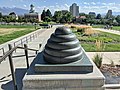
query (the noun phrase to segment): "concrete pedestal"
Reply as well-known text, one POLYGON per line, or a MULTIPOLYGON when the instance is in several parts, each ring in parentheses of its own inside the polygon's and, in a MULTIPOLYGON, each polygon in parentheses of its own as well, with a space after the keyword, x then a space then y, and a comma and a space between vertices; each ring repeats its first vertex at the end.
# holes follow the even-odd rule
POLYGON ((40 55, 38 55, 33 62, 30 67, 25 76, 23 80, 23 90, 103 90, 105 89, 101 87, 104 85, 104 79, 105 79, 101 72, 99 70, 96 66, 92 61, 92 60, 89 59, 90 61, 93 65, 93 72, 87 73, 76 73, 78 74, 70 73, 45 73, 47 74, 43 73, 36 73, 35 70, 35 65, 38 61, 40 57, 40 55))

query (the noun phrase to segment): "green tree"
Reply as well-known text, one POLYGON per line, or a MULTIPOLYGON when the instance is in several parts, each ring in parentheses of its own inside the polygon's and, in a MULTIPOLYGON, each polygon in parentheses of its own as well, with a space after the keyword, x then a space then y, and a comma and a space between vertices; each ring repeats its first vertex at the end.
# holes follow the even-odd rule
POLYGON ((0 18, 2 18, 2 13, 0 11, 0 18))
MULTIPOLYGON (((71 22, 73 17, 71 13, 69 12, 68 11, 65 15, 66 19, 65 17, 67 23, 71 22)), ((64 15, 63 14, 63 16, 64 16, 64 15)))
POLYGON ((52 15, 49 9, 47 9, 46 14, 47 17, 52 18, 52 15))
POLYGON ((23 17, 19 16, 17 21, 20 23, 20 26, 21 24, 24 20, 23 17))
POLYGON ((45 19, 46 13, 44 9, 41 15, 41 20, 45 21, 45 19))
POLYGON ((120 26, 120 16, 119 14, 116 18, 116 20, 119 24, 120 26))
POLYGON ((45 22, 50 22, 51 20, 51 18, 47 16, 45 18, 45 22))
POLYGON ((66 23, 65 17, 64 17, 60 19, 60 23, 66 23))
POLYGON ((53 18, 55 22, 59 23, 62 17, 62 12, 60 11, 55 11, 53 18))

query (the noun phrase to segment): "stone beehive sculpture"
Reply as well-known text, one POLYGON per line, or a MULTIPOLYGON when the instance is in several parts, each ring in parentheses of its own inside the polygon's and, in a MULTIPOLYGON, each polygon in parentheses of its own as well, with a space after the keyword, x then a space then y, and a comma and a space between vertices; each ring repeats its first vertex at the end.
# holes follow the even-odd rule
POLYGON ((35 64, 35 72, 40 73, 57 73, 55 72, 60 73, 71 73, 75 72, 76 73, 81 73, 85 72, 85 73, 94 71, 93 70, 93 66, 89 59, 85 53, 79 42, 79 41, 69 28, 65 27, 58 27, 48 40, 45 46, 43 51, 38 54, 36 58, 38 58, 38 63, 35 64))
POLYGON ((54 64, 65 64, 77 61, 83 58, 83 52, 81 48, 81 46, 78 39, 76 37, 69 28, 65 27, 60 27, 55 30, 55 31, 48 40, 43 53, 44 60, 49 63, 54 64))

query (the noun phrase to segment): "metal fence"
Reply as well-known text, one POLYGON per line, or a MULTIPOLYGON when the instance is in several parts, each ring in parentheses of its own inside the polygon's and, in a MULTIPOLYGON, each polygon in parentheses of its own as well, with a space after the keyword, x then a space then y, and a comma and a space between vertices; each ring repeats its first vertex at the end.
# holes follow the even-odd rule
MULTIPOLYGON (((44 30, 38 30, 36 31, 31 33, 31 34, 24 37, 12 43, 14 47, 18 46, 19 45, 23 46, 25 44, 33 40, 39 36, 44 30)), ((5 47, 4 45, 1 49, 0 47, 0 57, 1 57, 5 54, 6 50, 5 52, 5 47)), ((15 51, 16 53, 16 50, 15 51)))
POLYGON ((26 65, 28 70, 29 66, 29 60, 27 60, 31 57, 35 57, 36 53, 37 55, 38 50, 29 48, 28 47, 25 43, 24 46, 25 47, 22 47, 16 46, 12 48, 12 45, 10 44, 8 44, 9 49, 10 50, 5 53, 4 54, 0 59, 0 63, 5 59, 8 57, 10 68, 13 82, 14 86, 14 90, 18 90, 17 83, 16 83, 15 70, 14 72, 15 68, 14 70, 13 58, 20 57, 26 56, 24 57, 26 57, 26 65), (24 50, 24 54, 23 55, 13 56, 12 54, 17 48, 22 49, 24 50), (29 56, 28 54, 28 50, 33 51, 35 51, 35 55, 33 56, 29 56))

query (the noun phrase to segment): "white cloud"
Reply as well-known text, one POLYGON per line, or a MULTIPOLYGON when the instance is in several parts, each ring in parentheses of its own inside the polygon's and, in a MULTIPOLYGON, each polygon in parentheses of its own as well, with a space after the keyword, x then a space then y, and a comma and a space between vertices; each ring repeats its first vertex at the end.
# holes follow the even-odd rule
POLYGON ((108 3, 108 5, 115 5, 115 3, 108 3))
POLYGON ((28 6, 26 5, 22 5, 26 8, 28 6))
POLYGON ((95 3, 97 5, 93 5, 94 3, 90 2, 92 3, 89 5, 86 4, 87 3, 83 3, 87 5, 81 7, 81 10, 83 10, 79 12, 83 12, 88 13, 94 11, 92 12, 101 13, 105 13, 110 9, 114 12, 120 12, 120 8, 119 10, 120 4, 118 3, 119 4, 115 3, 99 3, 98 5, 98 2, 95 3))
POLYGON ((107 5, 107 3, 102 3, 102 5, 107 5))
POLYGON ((96 5, 96 3, 95 2, 91 2, 92 5, 96 5))
POLYGON ((44 2, 46 2, 45 0, 44 2))
POLYGON ((82 4, 89 5, 91 5, 89 3, 85 2, 82 4))
POLYGON ((64 5, 69 8, 70 6, 67 4, 64 5))

